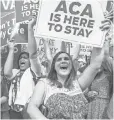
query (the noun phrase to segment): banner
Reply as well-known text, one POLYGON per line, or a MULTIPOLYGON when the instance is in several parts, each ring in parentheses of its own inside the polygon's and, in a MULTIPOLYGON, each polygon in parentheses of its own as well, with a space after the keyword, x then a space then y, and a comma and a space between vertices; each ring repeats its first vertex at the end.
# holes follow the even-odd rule
POLYGON ((19 29, 18 29, 15 37, 16 43, 21 44, 25 43, 24 44, 26 43, 27 45, 28 41, 28 24, 20 24, 19 29))
POLYGON ((90 46, 85 45, 81 45, 80 52, 79 54, 81 55, 85 55, 90 56, 92 51, 92 47, 90 46))
POLYGON ((103 42, 103 33, 99 28, 101 24, 101 21, 104 20, 104 17, 102 9, 100 4, 97 0, 91 1, 93 0, 87 0, 77 1, 79 0, 71 1, 67 1, 69 0, 64 1, 52 0, 47 1, 45 0, 40 1, 39 14, 37 18, 37 22, 35 34, 36 37, 44 37, 51 38, 59 40, 67 41, 71 41, 78 42, 82 44, 88 44, 93 46, 102 47, 103 42), (97 7, 97 11, 96 9, 97 7))
MULTIPOLYGON (((57 52, 61 51, 65 51, 71 55, 73 57, 74 56, 76 51, 75 52, 76 49, 74 48, 78 46, 77 45, 76 42, 68 42, 58 41, 51 39, 50 40, 49 38, 48 43, 51 53, 52 57, 54 57, 57 52)), ((44 42, 42 38, 36 38, 37 46, 38 46, 37 51, 38 51, 38 55, 41 61, 45 61, 46 59, 44 48, 44 42)), ((91 54, 91 52, 93 48, 92 46, 85 45, 81 45, 79 55, 83 56, 87 55, 85 56, 90 56, 91 54)))
POLYGON ((2 17, 1 19, 1 23, 0 30, 1 28, 0 34, 1 42, 1 46, 3 46, 7 44, 7 40, 11 39, 10 38, 10 34, 11 36, 12 29, 15 24, 15 13, 14 12, 7 14, 7 15, 2 17))
POLYGON ((10 40, 10 37, 12 33, 12 32, 14 28, 15 35, 14 40, 15 38, 16 43, 22 44, 23 43, 28 43, 28 25, 26 24, 20 24, 19 28, 18 28, 15 29, 15 25, 16 27, 15 20, 15 13, 13 12, 14 13, 9 13, 9 14, 1 18, 1 23, 0 30, 1 28, 0 34, 1 42, 1 46, 3 46, 7 44, 7 40, 10 40))
MULTIPOLYGON (((44 39, 43 41, 44 38, 36 38, 36 40, 38 48, 37 49, 39 58, 41 62, 46 60, 46 57, 44 47, 44 39)), ((55 54, 60 51, 61 47, 60 49, 61 45, 61 41, 56 41, 52 39, 50 39, 49 38, 48 43, 52 57, 54 57, 55 54)), ((45 40, 46 40, 47 39, 45 39, 45 40)))
POLYGON ((2 0, 0 1, 1 5, 1 17, 4 17, 2 16, 9 14, 7 13, 13 12, 15 8, 15 3, 14 5, 15 1, 13 0, 2 0))
POLYGON ((18 1, 16 0, 15 3, 16 17, 16 22, 22 22, 30 19, 30 16, 35 15, 39 14, 38 13, 39 5, 39 0, 24 0, 18 1))

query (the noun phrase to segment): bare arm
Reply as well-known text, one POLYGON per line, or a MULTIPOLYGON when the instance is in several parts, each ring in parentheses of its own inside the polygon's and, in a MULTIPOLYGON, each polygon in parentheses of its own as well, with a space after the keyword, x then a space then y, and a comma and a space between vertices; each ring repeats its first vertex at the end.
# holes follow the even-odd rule
MULTIPOLYGON (((92 61, 90 64, 85 70, 81 76, 78 80, 80 85, 82 89, 83 90, 85 90, 88 86, 89 88, 89 86, 94 79, 97 73, 101 66, 102 62, 104 58, 104 51, 103 47, 100 53, 100 47, 99 50, 100 54, 93 60, 92 61)), ((93 49, 97 49, 99 48, 95 48, 93 49)))
MULTIPOLYGON (((83 90, 87 88, 88 86, 89 88, 89 86, 94 79, 97 73, 101 66, 102 62, 108 58, 109 52, 109 41, 106 41, 104 44, 104 45, 102 49, 100 53, 100 48, 94 48, 94 52, 93 50, 94 54, 93 52, 91 62, 90 64, 79 79, 79 81, 78 79, 80 85, 82 89, 83 90)), ((111 25, 110 20, 105 20, 102 22, 102 26, 99 28, 103 31, 107 30, 109 29, 111 25)))
POLYGON ((32 119, 46 119, 46 118, 41 112, 39 109, 40 106, 43 102, 43 100, 45 92, 45 83, 43 81, 39 81, 36 86, 33 94, 27 109, 27 111, 29 115, 32 119))
POLYGON ((107 30, 109 31, 106 32, 105 39, 105 47, 106 45, 105 50, 105 58, 102 64, 103 64, 104 69, 108 71, 112 76, 113 72, 113 58, 110 57, 110 51, 109 53, 110 49, 109 51, 110 47, 110 42, 113 41, 113 34, 112 36, 113 32, 112 27, 113 29, 112 22, 108 19, 107 19, 103 21, 103 25, 101 26, 101 30, 104 30, 102 31, 107 30))
POLYGON ((44 50, 47 58, 48 66, 46 68, 47 73, 49 73, 50 69, 51 69, 52 59, 53 59, 49 45, 48 41, 44 40, 44 50))
POLYGON ((75 70, 77 73, 78 67, 78 60, 77 59, 79 55, 81 45, 77 44, 75 44, 75 46, 73 56, 72 58, 75 70))
POLYGON ((52 58, 53 60, 51 53, 49 45, 47 40, 43 40, 44 42, 44 50, 47 58, 51 65, 52 62, 52 58))
POLYGON ((61 44, 61 51, 66 52, 67 52, 66 47, 66 42, 62 41, 61 44))
POLYGON ((50 49, 48 42, 49 41, 44 40, 44 48, 46 55, 47 59, 51 62, 50 63, 52 62, 52 57, 50 49))
POLYGON ((113 74, 113 58, 110 57, 109 50, 109 43, 110 45, 109 40, 108 40, 104 43, 106 44, 105 51, 106 51, 105 54, 105 58, 102 64, 103 64, 104 69, 110 73, 112 76, 113 74))
POLYGON ((35 39, 34 34, 33 28, 36 22, 35 18, 32 18, 28 25, 28 49, 30 58, 36 58, 37 54, 37 44, 35 39))
POLYGON ((80 50, 81 45, 79 44, 75 44, 74 52, 73 59, 72 57, 73 61, 78 58, 78 57, 80 50))
POLYGON ((13 41, 9 41, 8 43, 9 51, 8 56, 5 63, 4 68, 4 75, 8 78, 10 79, 13 75, 12 68, 13 70, 13 66, 14 54, 14 42, 13 41))
POLYGON ((33 68, 33 70, 39 77, 41 74, 41 68, 39 62, 37 58, 37 45, 34 35, 33 26, 35 25, 36 21, 36 17, 33 17, 30 21, 28 25, 28 49, 31 63, 31 68, 33 68))

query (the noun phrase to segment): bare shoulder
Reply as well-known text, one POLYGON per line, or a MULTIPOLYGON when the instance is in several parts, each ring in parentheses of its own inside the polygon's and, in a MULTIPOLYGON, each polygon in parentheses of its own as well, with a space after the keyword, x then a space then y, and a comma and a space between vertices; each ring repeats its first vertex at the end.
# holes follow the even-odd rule
POLYGON ((47 86, 45 85, 49 84, 49 80, 46 78, 40 78, 36 85, 37 86, 47 86))

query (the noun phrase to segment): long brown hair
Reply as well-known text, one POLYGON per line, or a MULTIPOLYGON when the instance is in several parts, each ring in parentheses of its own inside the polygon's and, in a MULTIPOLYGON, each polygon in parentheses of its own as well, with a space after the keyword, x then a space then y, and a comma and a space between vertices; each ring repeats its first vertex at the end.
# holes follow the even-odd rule
POLYGON ((64 53, 68 55, 70 59, 72 64, 72 68, 69 75, 68 76, 67 80, 65 82, 64 87, 69 89, 73 87, 73 83, 72 85, 73 81, 74 79, 75 81, 76 75, 76 74, 73 64, 71 56, 67 53, 65 52, 58 52, 54 57, 51 65, 51 69, 48 75, 48 79, 51 81, 52 85, 58 85, 58 82, 59 84, 60 86, 60 83, 58 81, 56 69, 55 71, 55 64, 57 59, 60 54, 64 53))

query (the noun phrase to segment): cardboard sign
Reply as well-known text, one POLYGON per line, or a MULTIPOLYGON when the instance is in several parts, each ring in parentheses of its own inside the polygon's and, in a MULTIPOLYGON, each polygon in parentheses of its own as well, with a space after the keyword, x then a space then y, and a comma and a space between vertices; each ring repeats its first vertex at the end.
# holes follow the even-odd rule
MULTIPOLYGON (((15 17, 15 13, 13 12, 14 13, 10 13, 5 16, 1 18, 1 29, 0 34, 1 42, 1 46, 3 46, 7 44, 7 40, 10 40, 10 37, 14 28, 16 24, 14 23, 16 22, 15 17)), ((28 25, 26 24, 20 24, 19 28, 15 28, 15 35, 14 40, 15 38, 16 43, 20 44, 24 43, 28 43, 28 25)))
POLYGON ((28 24, 20 24, 19 29, 18 28, 17 33, 15 37, 16 43, 21 44, 25 43, 23 44, 28 43, 28 24))
POLYGON ((1 46, 3 46, 7 44, 7 40, 11 39, 10 38, 10 34, 11 36, 12 29, 15 23, 15 13, 13 12, 14 13, 10 13, 5 16, 4 15, 1 19, 1 25, 0 30, 1 28, 0 34, 1 42, 1 46))
MULTIPOLYGON (((41 38, 36 38, 37 46, 38 46, 37 50, 39 58, 41 62, 46 60, 46 57, 44 47, 44 39, 43 41, 44 37, 43 39, 41 38)), ((52 39, 50 39, 49 38, 48 43, 52 57, 58 52, 60 51, 61 41, 56 41, 52 39)), ((46 40, 46 39, 45 38, 45 40, 46 40)))
POLYGON ((66 41, 71 41, 78 42, 82 44, 88 44, 93 46, 102 47, 102 45, 104 41, 103 37, 103 33, 99 28, 101 24, 101 22, 104 18, 102 9, 100 3, 96 0, 93 1, 89 0, 83 1, 85 0, 79 1, 80 0, 70 1, 66 0, 66 1, 51 0, 47 1, 45 0, 40 1, 39 14, 37 18, 37 22, 35 34, 36 37, 45 37, 53 39, 61 40, 66 41), (96 9, 97 7, 97 11, 96 9))
POLYGON ((91 46, 81 45, 80 52, 79 54, 81 55, 85 55, 90 56, 91 55, 92 47, 91 46))
POLYGON ((30 16, 35 15, 39 14, 38 13, 39 5, 39 0, 23 0, 19 1, 15 1, 16 16, 16 22, 22 22, 30 19, 30 16))

